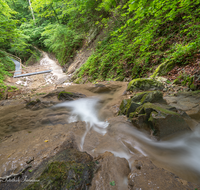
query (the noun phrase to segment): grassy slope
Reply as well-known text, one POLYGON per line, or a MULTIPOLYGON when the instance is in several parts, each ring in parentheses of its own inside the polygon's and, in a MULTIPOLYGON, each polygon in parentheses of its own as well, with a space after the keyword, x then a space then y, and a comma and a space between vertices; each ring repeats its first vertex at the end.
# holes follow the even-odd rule
MULTIPOLYGON (((157 5, 155 0, 153 4, 140 4, 141 10, 140 12, 137 8, 125 14, 122 8, 115 16, 115 19, 111 16, 106 24, 110 28, 107 32, 107 36, 101 41, 93 54, 81 68, 79 69, 74 78, 80 78, 87 76, 89 81, 102 80, 110 80, 118 77, 119 80, 123 80, 124 77, 136 78, 145 76, 148 71, 153 72, 153 67, 167 62, 167 66, 162 70, 155 74, 164 75, 176 65, 184 65, 193 62, 193 56, 198 53, 200 46, 200 36, 199 32, 200 28, 200 19, 199 15, 200 9, 200 2, 186 1, 182 5, 179 0, 172 3, 167 1, 162 1, 163 5, 157 5), (113 20, 119 21, 114 23, 113 20), (108 25, 111 23, 112 28, 108 25)), ((116 8, 112 10, 116 13, 116 8)), ((129 10, 131 8, 129 4, 129 10)))

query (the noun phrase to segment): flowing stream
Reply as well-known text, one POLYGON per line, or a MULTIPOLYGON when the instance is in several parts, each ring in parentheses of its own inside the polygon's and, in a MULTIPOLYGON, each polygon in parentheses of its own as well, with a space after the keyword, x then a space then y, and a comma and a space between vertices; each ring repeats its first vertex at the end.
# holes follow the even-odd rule
POLYGON ((154 161, 154 162, 182 176, 188 176, 185 178, 196 178, 197 182, 200 175, 200 127, 197 127, 193 132, 176 136, 164 141, 156 141, 152 139, 147 135, 139 131, 130 124, 126 123, 121 124, 113 126, 109 126, 109 122, 100 121, 98 118, 98 98, 87 98, 69 102, 65 102, 57 105, 54 107, 65 107, 71 110, 71 117, 69 117, 69 122, 74 122, 80 120, 86 122, 86 130, 82 138, 80 147, 84 150, 84 142, 86 139, 87 134, 90 130, 94 130, 104 136, 108 131, 117 130, 118 133, 115 132, 115 137, 117 140, 113 146, 105 147, 101 150, 95 149, 99 153, 109 151, 116 155, 116 156, 126 158, 129 162, 131 168, 132 161, 130 157, 138 152, 143 155, 151 157, 154 161), (116 144, 121 144, 120 149, 116 149, 116 144))
POLYGON ((107 132, 106 129, 109 124, 108 122, 104 122, 99 120, 97 116, 98 114, 96 107, 98 102, 98 99, 92 98, 86 98, 84 99, 80 99, 75 101, 69 102, 65 102, 57 105, 54 107, 63 107, 70 108, 72 113, 70 117, 69 118, 69 123, 75 122, 79 120, 87 122, 86 123, 86 130, 81 140, 81 144, 80 146, 83 151, 83 149, 84 141, 87 134, 91 128, 97 132, 104 135, 107 132))

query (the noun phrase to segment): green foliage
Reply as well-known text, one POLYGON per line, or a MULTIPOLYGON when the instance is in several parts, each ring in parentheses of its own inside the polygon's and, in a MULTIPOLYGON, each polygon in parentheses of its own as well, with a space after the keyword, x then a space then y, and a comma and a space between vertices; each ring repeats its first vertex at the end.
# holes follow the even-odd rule
POLYGON ((111 186, 115 186, 115 181, 113 181, 111 182, 110 183, 111 186))
POLYGON ((92 183, 91 182, 92 174, 92 170, 94 166, 94 163, 92 162, 86 164, 84 163, 77 163, 74 161, 67 161, 69 162, 64 161, 60 162, 58 161, 54 161, 49 164, 42 173, 40 177, 37 178, 38 180, 39 181, 32 184, 25 188, 25 190, 36 190, 34 189, 41 190, 46 189, 50 190, 57 189, 87 189, 88 184, 92 183))
POLYGON ((18 21, 18 26, 22 23, 27 21, 28 20, 32 18, 31 15, 31 13, 29 9, 29 5, 27 1, 27 0, 8 0, 6 1, 10 8, 14 11, 15 11, 15 15, 14 19, 18 21))
POLYGON ((88 75, 88 81, 105 80, 122 80, 126 77, 137 78, 145 76, 147 72, 151 72, 154 66, 160 65, 153 76, 166 74, 169 71, 177 64, 187 64, 191 62, 193 55, 199 51, 200 43, 199 23, 200 1, 184 0, 173 0, 175 1, 164 0, 160 1, 156 0, 149 1, 145 0, 139 0, 135 1, 129 0, 103 0, 99 1, 89 0, 32 0, 32 8, 26 0, 7 0, 7 2, 0 0, 0 48, 20 57, 25 61, 29 59, 32 54, 36 54, 32 45, 53 52, 62 65, 66 64, 74 56, 76 52, 82 45, 85 38, 90 35, 92 30, 104 28, 105 36, 99 43, 92 55, 76 74, 75 78, 81 78, 88 75), (33 21, 30 7, 36 17, 33 21))
POLYGON ((48 25, 45 29, 45 30, 42 34, 43 37, 47 39, 44 40, 44 43, 50 50, 56 54, 58 59, 61 64, 65 64, 68 59, 73 56, 77 48, 81 47, 83 37, 76 32, 76 31, 69 28, 64 25, 58 24, 51 24, 53 25, 48 25))
MULTIPOLYGON (((175 64, 189 64, 193 55, 199 51, 200 43, 200 35, 199 31, 200 27, 199 23, 200 19, 199 15, 200 9, 200 2, 189 0, 183 1, 179 0, 173 1, 166 0, 158 1, 159 0, 147 1, 142 0, 134 1, 130 1, 117 4, 107 0, 101 4, 101 8, 108 10, 108 6, 111 15, 104 25, 105 27, 114 20, 118 20, 120 24, 115 24, 115 28, 113 31, 113 26, 109 28, 106 38, 102 40, 94 53, 79 70, 75 76, 78 77, 89 76, 89 80, 105 80, 108 78, 113 79, 120 75, 127 77, 138 78, 144 76, 150 67, 163 63, 167 61, 169 63, 165 72, 170 71, 175 64)), ((104 18, 99 22, 103 23, 105 20, 104 18)))
POLYGON ((25 63, 27 65, 31 65, 39 61, 42 55, 41 52, 36 49, 34 51, 33 50, 31 55, 25 63))
POLYGON ((30 45, 28 41, 30 37, 29 36, 24 34, 23 31, 18 28, 19 19, 18 21, 17 18, 18 13, 11 8, 15 6, 15 8, 18 7, 18 0, 8 1, 10 3, 6 3, 6 2, 1 0, 0 3, 1 10, 0 11, 0 49, 5 50, 20 57, 25 59, 29 57, 31 55, 32 51, 30 45))
MULTIPOLYGON (((0 51, 0 100, 3 96, 3 92, 7 89, 5 88, 8 88, 8 86, 4 84, 4 80, 6 76, 11 76, 14 74, 12 74, 8 71, 13 71, 15 70, 15 66, 14 61, 13 63, 9 57, 7 57, 7 56, 4 52, 0 51)), ((9 86, 10 91, 11 91, 18 89, 14 86, 9 86)))
POLYGON ((1 87, 0 85, 1 88, 5 88, 4 84, 3 86, 3 81, 5 78, 5 76, 12 76, 11 72, 10 74, 9 71, 13 71, 15 68, 14 62, 11 61, 4 52, 0 51, 0 83, 1 87))
POLYGON ((41 48, 45 47, 44 46, 44 38, 40 35, 45 31, 45 27, 49 24, 49 21, 44 21, 41 25, 37 26, 36 26, 33 21, 30 22, 25 22, 21 24, 20 29, 20 30, 24 32, 23 33, 24 35, 29 36, 28 42, 34 46, 41 48))

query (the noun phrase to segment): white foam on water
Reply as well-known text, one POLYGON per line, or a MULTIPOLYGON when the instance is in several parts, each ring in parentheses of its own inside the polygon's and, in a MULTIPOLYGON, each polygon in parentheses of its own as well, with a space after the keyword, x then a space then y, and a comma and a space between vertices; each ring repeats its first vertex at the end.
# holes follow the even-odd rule
POLYGON ((71 115, 68 120, 69 123, 78 121, 78 119, 86 122, 86 130, 81 140, 81 147, 83 150, 84 141, 87 134, 91 128, 97 132, 103 135, 105 135, 107 131, 106 128, 108 127, 109 123, 107 122, 101 121, 98 119, 98 115, 96 107, 99 100, 100 99, 94 98, 82 98, 84 99, 80 99, 73 101, 60 103, 53 107, 63 107, 70 108, 71 110, 71 115))

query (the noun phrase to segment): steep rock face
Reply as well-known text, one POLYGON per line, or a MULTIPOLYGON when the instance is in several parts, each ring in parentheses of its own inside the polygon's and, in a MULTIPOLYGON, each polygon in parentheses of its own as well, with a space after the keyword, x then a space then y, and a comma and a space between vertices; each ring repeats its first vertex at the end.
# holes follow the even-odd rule
POLYGON ((147 90, 162 90, 164 88, 163 84, 157 81, 152 79, 142 78, 137 78, 139 79, 135 79, 130 82, 129 83, 127 89, 127 91, 132 91, 147 90))

